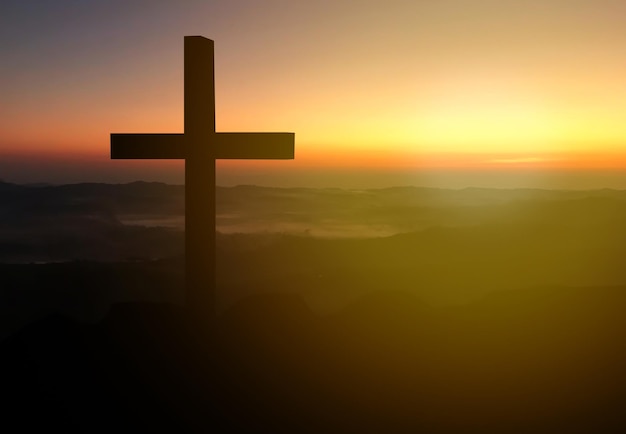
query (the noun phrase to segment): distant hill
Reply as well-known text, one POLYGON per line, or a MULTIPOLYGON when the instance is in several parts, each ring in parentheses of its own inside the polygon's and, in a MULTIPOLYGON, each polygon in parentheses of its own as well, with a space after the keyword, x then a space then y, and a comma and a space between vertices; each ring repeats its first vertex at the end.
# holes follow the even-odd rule
MULTIPOLYGON (((274 188, 253 186, 217 187, 217 230, 222 233, 288 234, 326 238, 376 238, 440 228, 478 227, 482 225, 513 226, 564 225, 575 231, 591 234, 596 230, 617 230, 626 219, 626 192, 621 190, 559 191, 529 189, 509 190, 469 188, 461 190, 451 190, 411 187, 401 187, 373 190, 274 188)), ((58 261, 79 259, 98 260, 150 259, 181 254, 181 236, 178 232, 184 229, 184 187, 157 183, 135 182, 128 184, 101 184, 89 183, 54 186, 26 186, 0 182, 0 262, 58 261)))

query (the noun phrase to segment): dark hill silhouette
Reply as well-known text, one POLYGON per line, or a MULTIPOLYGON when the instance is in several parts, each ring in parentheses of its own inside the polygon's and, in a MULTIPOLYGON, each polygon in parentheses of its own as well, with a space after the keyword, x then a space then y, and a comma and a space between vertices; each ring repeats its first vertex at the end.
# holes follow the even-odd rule
POLYGON ((625 390, 626 278, 624 271, 624 192, 607 190, 589 192, 511 191, 481 189, 445 190, 405 188, 359 191, 241 187, 216 189, 223 220, 238 228, 252 221, 351 225, 361 220, 372 227, 393 217, 394 236, 366 238, 339 238, 273 233, 217 233, 219 317, 215 334, 209 334, 204 324, 190 323, 183 309, 163 302, 182 303, 182 231, 130 223, 121 216, 136 211, 140 219, 153 214, 175 215, 181 203, 180 187, 140 183, 127 185, 28 186, 0 185, 0 223, 0 248, 3 259, 20 254, 24 261, 71 256, 74 262, 41 264, 0 264, 0 327, 4 340, 0 344, 2 415, 7 426, 18 425, 30 432, 57 428, 63 432, 386 432, 623 432, 626 426, 622 410, 625 390))
MULTIPOLYGON (((573 218, 561 224, 554 222, 504 222, 460 227, 434 227, 423 231, 369 239, 328 239, 270 234, 217 234, 218 306, 222 310, 248 295, 259 293, 298 294, 317 311, 331 312, 366 294, 382 290, 398 290, 410 293, 430 304, 464 303, 492 292, 550 286, 625 286, 626 278, 621 260, 626 253, 625 243, 626 233, 619 225, 606 222, 586 227, 569 223, 573 218)), ((0 289, 0 337, 49 312, 64 312, 87 321, 101 319, 111 303, 122 301, 181 301, 182 257, 159 260, 145 260, 142 254, 181 253, 183 240, 179 232, 130 226, 125 226, 117 232, 86 231, 89 235, 32 248, 64 253, 68 243, 81 252, 93 248, 96 258, 115 258, 122 248, 129 261, 104 263, 77 261, 37 265, 27 264, 0 264, 0 274, 3 280, 0 289)), ((10 244, 0 244, 0 250, 15 255, 19 250, 10 244)))
POLYGON ((430 308, 406 293, 385 291, 362 298, 333 315, 317 316, 295 295, 258 295, 245 299, 220 315, 216 337, 209 334, 207 326, 191 322, 183 309, 169 304, 117 304, 103 321, 89 326, 55 315, 29 326, 5 341, 0 348, 0 364, 3 374, 1 393, 6 400, 3 423, 19 422, 24 429, 59 428, 65 432, 107 432, 125 430, 136 432, 464 432, 489 433, 512 432, 623 432, 626 426, 622 400, 626 389, 626 350, 622 344, 626 335, 626 293, 624 288, 548 289, 533 291, 509 291, 489 296, 465 306, 430 308))

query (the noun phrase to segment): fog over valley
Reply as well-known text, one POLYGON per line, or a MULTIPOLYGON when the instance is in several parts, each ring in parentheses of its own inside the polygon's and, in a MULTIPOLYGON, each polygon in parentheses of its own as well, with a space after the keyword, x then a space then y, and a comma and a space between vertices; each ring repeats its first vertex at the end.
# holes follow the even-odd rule
MULTIPOLYGON (((386 288, 406 290, 433 304, 463 303, 494 291, 552 286, 626 285, 626 276, 619 260, 626 255, 626 191, 605 189, 584 191, 516 190, 471 188, 455 190, 406 187, 366 190, 278 188, 241 186, 217 188, 217 257, 220 300, 225 307, 249 292, 296 291, 321 312, 336 309, 362 294, 386 288), (297 278, 298 286, 284 283, 297 278)), ((182 261, 184 249, 184 187, 139 182, 119 185, 81 184, 58 186, 28 186, 0 184, 1 207, 0 258, 3 263, 47 263, 84 261, 111 262, 182 261)))

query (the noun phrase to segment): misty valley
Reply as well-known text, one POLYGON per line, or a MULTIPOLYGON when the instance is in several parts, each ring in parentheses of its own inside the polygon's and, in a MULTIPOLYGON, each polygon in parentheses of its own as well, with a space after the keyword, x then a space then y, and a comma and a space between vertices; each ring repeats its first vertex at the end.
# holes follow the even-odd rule
MULTIPOLYGON (((314 310, 329 312, 360 296, 372 291, 399 290, 411 293, 431 305, 462 304, 496 291, 556 287, 626 286, 626 277, 621 260, 626 250, 626 191, 610 190, 570 191, 474 189, 452 190, 406 187, 371 190, 311 189, 288 189, 241 186, 217 189, 217 262, 219 295, 223 309, 247 292, 298 292, 314 310)), ((34 187, 0 183, 0 240, 0 259, 7 271, 19 264, 60 264, 29 268, 54 269, 93 263, 92 267, 149 267, 151 262, 168 263, 171 270, 182 269, 184 250, 184 187, 139 182, 119 185, 85 184, 34 187)), ((2 291, 17 291, 22 284, 16 277, 2 291)))
POLYGON ((15 396, 12 411, 22 415, 31 405, 71 431, 86 432, 98 425, 107 433, 121 422, 139 431, 186 429, 199 432, 364 432, 609 432, 626 426, 623 408, 626 355, 626 266, 626 191, 605 189, 585 191, 469 188, 458 190, 405 187, 370 190, 271 188, 253 186, 217 187, 217 284, 218 336, 207 336, 200 327, 189 325, 184 312, 184 187, 138 182, 129 184, 19 185, 0 182, 0 325, 2 370, 21 373, 0 385, 15 396), (207 339, 216 342, 212 351, 198 350, 207 339), (38 390, 36 398, 23 390, 38 390))

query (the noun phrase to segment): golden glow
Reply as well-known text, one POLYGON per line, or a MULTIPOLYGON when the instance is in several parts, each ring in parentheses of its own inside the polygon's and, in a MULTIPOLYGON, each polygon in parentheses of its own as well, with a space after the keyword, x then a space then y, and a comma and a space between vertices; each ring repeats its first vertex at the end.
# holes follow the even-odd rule
MULTIPOLYGON (((210 3, 155 9, 154 25, 149 25, 144 11, 119 28, 125 35, 118 40, 102 38, 103 46, 94 51, 89 43, 75 52, 63 49, 65 41, 39 40, 52 54, 37 47, 15 46, 20 55, 7 59, 2 84, 3 103, 0 107, 0 153, 37 152, 58 155, 68 151, 107 157, 110 132, 183 132, 183 34, 202 34, 216 40, 216 122, 218 131, 296 131, 296 166, 433 167, 614 167, 625 163, 626 146, 626 38, 618 1, 600 8, 593 2, 494 2, 483 0, 472 2, 376 2, 368 0, 357 4, 341 1, 298 4, 277 1, 262 7, 252 4, 245 8, 210 3), (127 23, 146 23, 135 29, 127 23)), ((223 163, 229 165, 267 166, 270 161, 223 163)), ((67 31, 75 41, 84 36, 68 22, 67 31)))

